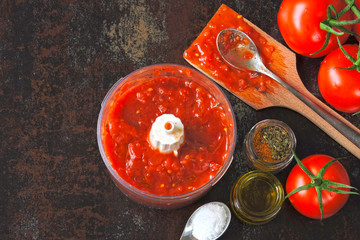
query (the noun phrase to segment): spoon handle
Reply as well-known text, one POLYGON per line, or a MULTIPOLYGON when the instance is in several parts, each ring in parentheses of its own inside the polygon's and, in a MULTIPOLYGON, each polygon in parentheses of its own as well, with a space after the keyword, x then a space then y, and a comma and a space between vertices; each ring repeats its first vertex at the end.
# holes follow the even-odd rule
POLYGON ((289 85, 266 68, 262 67, 262 72, 272 78, 294 95, 309 108, 314 112, 312 113, 307 110, 308 109, 300 108, 296 110, 311 120, 328 134, 340 143, 344 147, 354 154, 356 156, 360 159, 360 131, 355 127, 351 124, 345 120, 339 115, 312 95, 308 94, 301 93, 289 85), (332 128, 337 129, 338 134, 333 133, 332 128), (322 118, 317 117, 316 116, 314 120, 314 113, 322 118), (346 139, 351 142, 352 143, 347 143, 346 139), (343 136, 338 136, 340 134, 343 136))

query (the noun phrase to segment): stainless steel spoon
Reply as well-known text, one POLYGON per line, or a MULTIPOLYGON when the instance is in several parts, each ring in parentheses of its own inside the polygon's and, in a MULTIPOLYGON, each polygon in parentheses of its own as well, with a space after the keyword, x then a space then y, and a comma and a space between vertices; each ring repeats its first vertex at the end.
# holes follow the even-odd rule
POLYGON ((360 137, 358 133, 335 117, 325 109, 315 103, 289 85, 264 66, 256 46, 250 37, 242 31, 235 29, 223 29, 218 35, 216 41, 218 50, 225 61, 232 66, 239 69, 247 69, 251 71, 258 72, 266 75, 273 79, 283 86, 330 124, 360 149, 360 137), (228 41, 238 37, 240 38, 239 44, 232 44, 228 41), (250 52, 253 58, 244 57, 244 54, 249 55, 250 52))
MULTIPOLYGON (((214 204, 219 206, 223 208, 225 211, 226 216, 224 221, 226 221, 221 224, 224 226, 221 232, 214 238, 212 239, 217 239, 225 232, 229 225, 231 218, 231 213, 229 209, 224 203, 218 202, 212 202, 205 204, 200 207, 196 210, 194 212, 190 217, 187 222, 185 226, 184 230, 180 238, 180 240, 192 240, 197 239, 193 236, 194 226, 195 228, 194 223, 193 221, 197 214, 199 214, 206 206, 210 204, 214 204)), ((222 219, 218 219, 219 222, 222 219)))

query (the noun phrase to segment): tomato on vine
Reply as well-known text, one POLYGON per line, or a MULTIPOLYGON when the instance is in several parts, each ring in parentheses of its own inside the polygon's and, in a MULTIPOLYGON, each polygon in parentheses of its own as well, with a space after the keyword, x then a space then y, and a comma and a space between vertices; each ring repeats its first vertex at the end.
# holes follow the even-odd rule
MULTIPOLYGON (((344 0, 283 0, 278 13, 278 23, 280 31, 287 45, 294 51, 302 55, 312 57, 322 57, 338 47, 338 44, 335 35, 331 34, 328 44, 325 49, 316 54, 313 54, 321 49, 326 42, 328 32, 320 28, 320 23, 328 19, 328 14, 332 14, 328 10, 328 6, 332 4, 338 13, 348 5, 344 0)), ((340 21, 353 19, 353 15, 351 11, 345 11, 339 19, 340 21)), ((346 31, 343 34, 339 35, 340 41, 342 44, 348 39, 349 35, 346 31)), ((351 25, 346 25, 341 27, 351 30, 351 25)))
POLYGON ((345 112, 352 113, 360 111, 360 60, 355 60, 360 57, 359 46, 355 45, 344 45, 343 48, 352 58, 353 62, 348 59, 346 55, 342 52, 341 48, 339 48, 327 55, 321 64, 318 75, 318 84, 320 92, 326 102, 327 102, 337 110, 345 112), (346 68, 353 68, 350 70, 344 68, 346 68))
POLYGON ((329 156, 320 154, 316 154, 307 157, 301 161, 296 155, 294 155, 298 164, 292 169, 287 179, 286 186, 286 191, 288 195, 284 198, 289 198, 290 202, 298 212, 307 217, 317 219, 321 219, 331 217, 343 207, 349 198, 349 194, 358 194, 357 192, 347 191, 353 187, 349 186, 350 182, 348 174, 342 164, 335 159, 329 156))

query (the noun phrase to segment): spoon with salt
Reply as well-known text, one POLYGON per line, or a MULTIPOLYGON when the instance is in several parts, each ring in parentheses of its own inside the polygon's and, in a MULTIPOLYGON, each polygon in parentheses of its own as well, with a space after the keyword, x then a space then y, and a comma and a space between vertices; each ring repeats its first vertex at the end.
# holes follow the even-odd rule
POLYGON ((224 203, 218 202, 211 202, 201 206, 191 215, 186 224, 180 240, 192 240, 196 239, 201 240, 213 240, 217 239, 225 232, 229 225, 231 218, 231 213, 228 207, 224 203))

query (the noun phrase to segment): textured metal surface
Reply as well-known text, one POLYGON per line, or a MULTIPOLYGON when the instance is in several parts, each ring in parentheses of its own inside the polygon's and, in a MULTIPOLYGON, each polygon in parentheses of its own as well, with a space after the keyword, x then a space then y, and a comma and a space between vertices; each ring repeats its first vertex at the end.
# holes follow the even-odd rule
MULTIPOLYGON (((221 4, 225 3, 254 23, 280 42, 284 43, 278 30, 276 18, 281 0, 194 1, 128 0, 91 1, 65 0, 54 1, 42 0, 5 0, 0 2, 0 210, 0 239, 179 239, 188 217, 198 206, 211 201, 220 201, 228 204, 230 191, 237 178, 251 169, 244 163, 241 145, 247 131, 257 122, 266 118, 273 118, 285 121, 294 131, 298 139, 297 154, 302 157, 317 153, 324 153, 335 157, 350 156, 342 162, 349 174, 352 185, 360 189, 360 162, 305 118, 289 110, 277 108, 255 111, 227 92, 236 114, 238 129, 238 143, 233 162, 226 174, 204 198, 188 207, 170 211, 151 209, 131 201, 116 188, 107 172, 99 153, 96 141, 96 122, 102 100, 108 90, 118 79, 143 66, 158 63, 174 63, 187 65, 182 56, 183 52, 197 36, 221 4)), ((348 202, 338 214, 321 222, 302 217, 287 201, 277 217, 268 224, 260 226, 245 225, 234 217, 222 239, 360 239, 360 197, 351 195, 348 202)), ((299 74, 309 90, 321 99, 316 83, 317 71, 322 59, 311 59, 298 56, 299 74)), ((292 165, 277 175, 284 185, 292 165)), ((341 114, 359 128, 360 122, 359 117, 341 114)))

